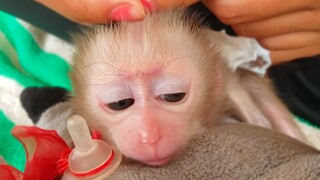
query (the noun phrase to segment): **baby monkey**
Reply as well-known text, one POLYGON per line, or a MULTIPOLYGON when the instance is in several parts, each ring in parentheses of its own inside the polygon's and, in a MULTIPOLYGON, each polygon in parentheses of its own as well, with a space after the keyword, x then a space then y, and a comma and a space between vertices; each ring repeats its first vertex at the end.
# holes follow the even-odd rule
POLYGON ((242 121, 249 123, 272 128, 301 140, 305 139, 297 128, 291 115, 274 93, 268 81, 244 70, 232 73, 223 54, 225 44, 220 32, 215 32, 202 25, 196 16, 189 16, 187 11, 177 9, 153 13, 140 22, 121 22, 106 26, 101 25, 90 28, 79 35, 75 35, 76 50, 74 56, 74 68, 71 74, 74 90, 74 96, 72 100, 77 113, 87 119, 90 128, 101 132, 104 140, 118 148, 128 158, 150 165, 162 165, 178 156, 194 136, 222 121, 228 116, 233 116, 242 121))

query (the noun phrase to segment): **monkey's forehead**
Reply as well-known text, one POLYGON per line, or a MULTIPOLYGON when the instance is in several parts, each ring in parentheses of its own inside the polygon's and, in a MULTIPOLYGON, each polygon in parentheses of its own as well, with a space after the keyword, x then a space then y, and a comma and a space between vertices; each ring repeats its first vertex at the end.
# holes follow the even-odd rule
MULTIPOLYGON (((125 23, 123 26, 118 29, 114 29, 98 28, 97 30, 87 42, 82 42, 87 45, 86 49, 89 47, 104 49, 104 52, 108 51, 111 54, 117 55, 117 53, 124 51, 128 54, 132 53, 139 54, 154 54, 174 52, 176 54, 188 47, 190 48, 196 45, 198 36, 193 32, 191 32, 186 29, 178 24, 172 24, 172 26, 167 27, 165 24, 161 25, 151 25, 142 21, 140 22, 134 22, 129 24, 125 23)), ((185 50, 183 53, 187 53, 185 50)))
POLYGON ((75 69, 79 71, 90 69, 94 69, 91 73, 110 72, 116 74, 120 72, 129 72, 129 74, 147 74, 153 71, 165 70, 169 72, 184 72, 185 67, 197 67, 197 63, 202 63, 202 60, 210 57, 212 53, 208 49, 209 45, 204 40, 205 36, 201 36, 201 27, 196 25, 195 21, 183 19, 184 11, 166 11, 164 12, 156 13, 149 16, 142 21, 129 23, 123 22, 113 27, 97 26, 90 30, 84 37, 80 37, 75 54, 75 61, 77 61, 75 69))
POLYGON ((175 10, 161 11, 151 14, 141 21, 135 22, 122 22, 109 26, 95 26, 84 32, 83 35, 76 38, 76 43, 78 50, 82 51, 87 50, 91 47, 95 49, 99 48, 105 51, 113 52, 114 55, 123 54, 125 52, 128 56, 130 54, 130 50, 140 53, 149 54, 153 55, 157 52, 165 53, 163 52, 174 51, 176 55, 181 49, 186 52, 184 47, 188 45, 192 47, 199 36, 199 32, 204 28, 199 25, 200 20, 196 18, 187 18, 186 11, 182 9, 175 10))
POLYGON ((169 68, 179 69, 183 68, 182 64, 187 64, 205 57, 206 52, 198 49, 201 48, 195 44, 187 35, 184 36, 180 34, 179 36, 175 36, 159 38, 150 37, 141 38, 139 41, 132 36, 125 38, 117 38, 110 36, 110 38, 102 37, 90 42, 85 48, 80 49, 77 53, 75 61, 82 62, 77 64, 83 67, 91 66, 93 64, 106 67, 110 70, 116 70, 120 69, 121 71, 126 70, 143 71, 153 71, 156 69, 160 69, 164 67, 169 68))

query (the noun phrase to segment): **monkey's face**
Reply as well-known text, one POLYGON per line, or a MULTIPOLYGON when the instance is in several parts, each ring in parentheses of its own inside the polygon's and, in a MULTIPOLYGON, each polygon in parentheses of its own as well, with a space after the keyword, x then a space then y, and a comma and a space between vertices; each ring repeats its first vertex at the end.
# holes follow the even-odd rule
POLYGON ((220 109, 224 97, 222 76, 219 70, 219 61, 215 57, 215 52, 212 48, 208 48, 207 36, 202 37, 194 27, 189 27, 178 16, 168 14, 168 18, 149 19, 139 22, 127 24, 121 24, 113 29, 98 28, 88 32, 85 37, 78 38, 79 45, 75 57, 75 64, 72 78, 75 89, 74 105, 80 115, 87 119, 90 128, 98 130, 103 134, 106 141, 118 147, 125 156, 150 165, 161 165, 169 161, 178 155, 196 134, 203 130, 202 125, 214 120, 213 114, 220 114, 214 109, 220 109), (171 19, 171 17, 177 17, 177 19, 171 19))
POLYGON ((94 75, 96 71, 92 71, 92 75, 96 81, 89 86, 89 92, 86 96, 91 110, 95 112, 94 120, 90 118, 89 123, 91 127, 104 132, 107 140, 111 139, 110 143, 114 143, 124 155, 128 157, 150 165, 161 165, 169 161, 177 155, 189 141, 192 136, 200 129, 200 120, 195 118, 194 111, 200 105, 193 101, 197 92, 194 89, 198 86, 197 75, 190 76, 194 70, 190 64, 176 61, 171 62, 169 66, 163 67, 156 66, 146 63, 146 66, 137 68, 130 67, 125 69, 121 68, 121 73, 111 76, 105 76, 108 81, 99 81, 101 75, 94 75), (175 70, 179 64, 179 71, 175 70), (92 122, 92 121, 99 121, 99 123, 92 122))

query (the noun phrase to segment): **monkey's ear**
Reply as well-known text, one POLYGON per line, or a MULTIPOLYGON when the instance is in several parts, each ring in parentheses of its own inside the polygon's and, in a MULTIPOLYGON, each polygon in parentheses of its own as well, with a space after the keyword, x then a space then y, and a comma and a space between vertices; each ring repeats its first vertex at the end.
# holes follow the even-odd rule
POLYGON ((207 30, 206 34, 210 42, 210 46, 219 50, 221 56, 226 60, 229 67, 233 72, 240 68, 248 70, 262 76, 266 73, 267 68, 270 67, 271 63, 269 52, 259 45, 259 44, 254 38, 238 37, 231 36, 222 31, 215 31, 207 30))

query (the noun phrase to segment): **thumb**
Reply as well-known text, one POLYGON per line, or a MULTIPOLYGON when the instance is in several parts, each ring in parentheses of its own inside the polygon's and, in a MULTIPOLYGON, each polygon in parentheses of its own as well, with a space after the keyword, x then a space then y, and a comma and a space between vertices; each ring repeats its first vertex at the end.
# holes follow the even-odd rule
POLYGON ((89 0, 91 1, 85 0, 36 0, 36 1, 53 10, 65 17, 75 22, 85 24, 100 23, 104 23, 113 20, 119 20, 132 21, 142 19, 145 15, 145 11, 142 2, 139 0, 89 0))

